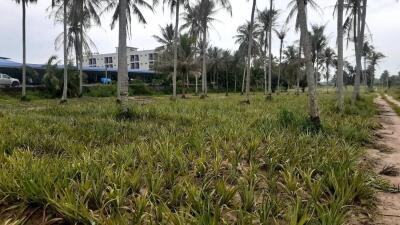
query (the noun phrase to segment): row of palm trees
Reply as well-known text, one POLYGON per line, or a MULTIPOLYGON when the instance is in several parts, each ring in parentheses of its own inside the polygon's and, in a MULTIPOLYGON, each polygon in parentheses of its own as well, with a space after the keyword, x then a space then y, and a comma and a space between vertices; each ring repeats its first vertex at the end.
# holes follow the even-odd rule
MULTIPOLYGON (((88 39, 84 34, 92 25, 100 25, 100 16, 103 11, 113 11, 111 28, 114 28, 115 22, 119 23, 118 78, 118 99, 121 103, 123 112, 127 112, 128 78, 126 56, 126 38, 131 35, 130 27, 132 15, 137 16, 139 23, 146 23, 146 19, 142 13, 143 9, 153 10, 156 5, 161 1, 157 0, 133 0, 51 0, 52 6, 56 20, 62 21, 64 28, 63 35, 64 65, 67 65, 68 55, 74 50, 78 67, 82 70, 82 55, 90 46, 88 39)), ((232 8, 229 0, 198 0, 194 6, 187 0, 163 0, 161 4, 170 6, 171 12, 175 12, 175 20, 173 44, 174 57, 172 81, 173 85, 173 98, 176 98, 176 80, 178 69, 178 44, 180 35, 179 24, 182 14, 186 22, 183 27, 188 28, 190 34, 200 40, 196 43, 201 49, 199 55, 202 60, 202 95, 207 97, 207 57, 208 35, 216 14, 218 5, 231 14, 232 8)), ((320 9, 314 0, 291 0, 289 4, 290 11, 288 21, 295 17, 295 30, 300 32, 300 42, 298 54, 299 60, 303 63, 298 63, 298 73, 300 74, 301 66, 305 66, 308 88, 310 120, 319 123, 319 114, 316 89, 318 71, 320 64, 319 58, 321 54, 331 57, 333 51, 327 50, 323 53, 315 49, 324 49, 327 41, 319 34, 323 33, 324 26, 311 26, 313 35, 309 32, 307 10, 310 6, 315 9, 320 9)), ((360 84, 362 72, 362 64, 367 8, 367 0, 337 0, 336 8, 338 25, 337 40, 337 65, 338 108, 343 111, 343 47, 345 31, 354 43, 356 59, 356 72, 353 97, 353 103, 360 97, 360 84)), ((250 21, 247 27, 247 43, 241 47, 247 49, 246 64, 246 92, 246 101, 250 102, 249 98, 251 75, 251 65, 254 58, 254 52, 260 50, 264 64, 266 96, 270 100, 272 91, 271 85, 272 63, 273 59, 271 50, 272 34, 275 29, 278 12, 274 8, 274 1, 270 0, 269 8, 260 13, 256 19, 257 5, 257 0, 253 0, 250 21), (254 37, 257 33, 261 34, 259 42, 262 48, 252 47, 257 45, 254 37), (266 62, 268 62, 268 79, 266 75, 266 62)), ((25 32, 23 32, 23 98, 25 95, 25 69, 25 32)), ((282 58, 283 42, 286 35, 286 28, 276 32, 281 41, 280 54, 280 62, 282 58)), ((67 100, 67 66, 64 66, 64 88, 62 102, 67 100)), ((25 4, 36 2, 36 0, 15 0, 23 5, 23 22, 25 19, 25 4)), ((327 60, 325 65, 331 64, 331 60, 327 60)), ((23 27, 25 31, 25 21, 23 27)))

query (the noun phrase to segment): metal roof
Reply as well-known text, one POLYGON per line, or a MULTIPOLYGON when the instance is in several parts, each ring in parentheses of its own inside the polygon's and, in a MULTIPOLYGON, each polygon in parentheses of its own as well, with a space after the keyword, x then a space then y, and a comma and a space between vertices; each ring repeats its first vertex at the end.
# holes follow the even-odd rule
MULTIPOLYGON (((22 64, 17 62, 12 61, 2 57, 0 57, 0 68, 9 68, 20 69, 22 68, 22 64)), ((106 72, 105 68, 95 67, 83 67, 83 70, 89 72, 106 72)), ((128 69, 128 72, 132 73, 151 74, 155 74, 155 71, 136 69, 128 69)), ((45 65, 41 64, 27 64, 27 68, 28 67, 35 69, 45 69, 45 65)), ((108 68, 107 71, 110 72, 117 72, 117 68, 108 68)), ((58 65, 58 68, 62 69, 65 67, 62 65, 58 65)))

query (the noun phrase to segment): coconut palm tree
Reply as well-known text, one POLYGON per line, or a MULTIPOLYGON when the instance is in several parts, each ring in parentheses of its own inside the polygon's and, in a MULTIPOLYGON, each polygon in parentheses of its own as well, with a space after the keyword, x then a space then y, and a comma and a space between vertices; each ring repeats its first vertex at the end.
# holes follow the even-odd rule
POLYGON ((166 51, 170 51, 172 48, 174 44, 174 28, 172 24, 168 24, 164 27, 161 27, 160 25, 160 31, 161 35, 153 35, 153 37, 156 41, 162 45, 159 49, 162 50, 166 51))
MULTIPOLYGON (((182 24, 181 29, 188 29, 188 33, 189 33, 191 37, 195 38, 195 53, 194 58, 196 62, 197 59, 197 52, 198 48, 201 44, 200 36, 201 32, 201 23, 200 12, 201 12, 200 8, 200 4, 198 4, 193 7, 192 7, 188 4, 187 3, 185 12, 183 14, 183 18, 185 22, 186 23, 182 24)), ((195 75, 195 95, 198 95, 198 81, 199 75, 197 72, 195 75)))
POLYGON ((335 54, 334 50, 328 47, 324 49, 323 56, 322 55, 323 59, 322 60, 325 65, 325 69, 326 73, 325 75, 327 88, 327 94, 329 91, 329 86, 328 86, 330 75, 330 66, 333 66, 336 54, 335 54))
MULTIPOLYGON (((127 35, 131 35, 131 16, 132 14, 136 16, 139 23, 146 24, 147 22, 141 10, 142 8, 147 9, 152 11, 153 9, 152 5, 145 0, 111 0, 107 6, 105 10, 108 11, 114 10, 112 17, 111 28, 115 28, 115 24, 118 20, 119 27, 118 64, 118 84, 117 86, 118 100, 121 104, 121 115, 127 116, 129 115, 129 111, 127 103, 128 91, 128 76, 127 53, 127 35)), ((153 5, 157 2, 153 0, 153 5)))
POLYGON ((68 44, 67 35, 67 26, 68 20, 67 22, 68 17, 67 10, 69 0, 52 0, 52 8, 56 10, 56 7, 58 12, 61 8, 63 12, 62 14, 63 28, 63 43, 64 63, 64 82, 62 96, 60 103, 64 103, 67 102, 68 78, 68 50, 67 42, 68 44))
POLYGON ((315 85, 314 73, 313 69, 312 58, 312 50, 311 41, 309 35, 307 20, 305 3, 304 0, 297 0, 298 16, 298 21, 300 28, 301 34, 301 38, 304 52, 306 68, 306 72, 308 88, 308 92, 309 104, 308 102, 309 110, 310 122, 316 127, 320 127, 320 118, 317 100, 317 95, 315 85))
POLYGON ((312 58, 314 69, 315 75, 316 85, 318 85, 319 77, 319 72, 321 57, 323 53, 323 51, 328 44, 327 38, 325 34, 325 30, 326 26, 324 25, 312 25, 311 28, 312 31, 310 36, 311 40, 312 48, 312 58))
POLYGON ((364 63, 363 74, 363 78, 364 86, 367 86, 367 72, 366 74, 367 68, 367 61, 368 55, 372 52, 373 48, 373 46, 369 44, 369 42, 367 41, 363 43, 362 55, 364 63))
POLYGON ((344 0, 338 0, 337 5, 338 18, 337 21, 337 44, 338 48, 337 67, 337 73, 336 77, 338 98, 338 107, 341 113, 344 111, 344 103, 343 76, 344 62, 343 53, 344 47, 343 49, 344 39, 343 19, 344 9, 344 0))
MULTIPOLYGON (((238 27, 237 32, 238 33, 235 37, 235 43, 239 45, 239 48, 238 53, 241 57, 245 59, 245 63, 242 81, 242 94, 246 93, 245 92, 247 75, 250 74, 246 71, 248 71, 248 67, 247 60, 246 61, 249 46, 250 28, 250 22, 247 22, 247 23, 238 27)), ((253 58, 260 53, 260 43, 257 41, 262 34, 261 30, 259 28, 259 24, 255 23, 252 30, 252 44, 253 42, 251 53, 252 53, 251 57, 253 58)))
MULTIPOLYGON (((92 48, 96 48, 95 44, 90 39, 85 30, 89 29, 93 25, 99 26, 101 25, 99 13, 101 7, 101 3, 105 0, 68 0, 70 1, 67 5, 67 21, 68 25, 67 38, 68 52, 71 53, 75 50, 76 65, 79 69, 79 95, 82 95, 83 85, 82 81, 83 71, 82 64, 83 66, 83 56, 84 52, 90 54, 92 48)), ((61 1, 58 1, 58 10, 56 10, 54 14, 56 19, 62 22, 63 14, 62 6, 63 6, 61 1)), ((63 36, 63 32, 56 38, 55 45, 56 43, 56 48, 60 48, 62 46, 63 36)))
POLYGON ((270 30, 274 28, 276 26, 276 22, 278 17, 278 11, 273 9, 271 10, 267 8, 264 11, 260 12, 258 17, 258 21, 261 25, 261 36, 260 34, 261 39, 260 44, 262 44, 264 49, 263 48, 264 68, 264 93, 266 97, 271 91, 271 86, 267 84, 269 84, 271 79, 269 71, 268 72, 268 79, 267 76, 267 59, 266 61, 267 53, 267 49, 270 44, 269 45, 270 37, 269 39, 270 30))
POLYGON ((38 1, 36 0, 15 0, 17 4, 21 4, 22 6, 22 38, 23 54, 22 73, 22 95, 21 100, 27 99, 26 98, 26 6, 29 4, 35 3, 38 1))
MULTIPOLYGON (((300 29, 299 17, 298 12, 298 4, 297 0, 291 0, 288 5, 287 8, 289 9, 289 13, 287 18, 286 20, 286 24, 289 24, 291 20, 295 19, 295 31, 299 31, 300 29)), ((306 16, 307 18, 308 9, 308 5, 312 9, 319 12, 322 11, 322 10, 314 0, 304 0, 305 10, 306 16)), ((301 71, 301 63, 298 64, 297 77, 297 85, 296 89, 297 89, 296 93, 298 96, 300 87, 299 89, 301 71)), ((303 41, 301 40, 301 36, 300 34, 298 57, 300 63, 302 60, 302 47, 303 41)))
POLYGON ((278 93, 280 90, 280 85, 281 71, 282 55, 284 40, 287 34, 287 30, 284 26, 280 31, 275 30, 275 32, 280 41, 280 54, 279 59, 278 80, 277 87, 278 93))
POLYGON ((202 97, 207 97, 207 65, 206 60, 207 56, 206 52, 207 46, 207 38, 209 27, 215 20, 214 16, 217 12, 216 8, 216 4, 221 4, 222 8, 226 10, 232 14, 232 8, 229 0, 200 0, 199 5, 199 12, 200 24, 202 35, 201 51, 202 57, 202 90, 203 92, 202 97))
POLYGON ((163 0, 163 4, 168 4, 170 7, 171 13, 172 15, 175 11, 175 17, 174 38, 174 69, 172 78, 173 88, 173 92, 172 99, 176 99, 176 86, 178 59, 178 49, 179 33, 178 31, 179 27, 179 23, 180 9, 182 5, 188 4, 188 0, 163 0))
POLYGON ((247 56, 247 67, 246 86, 246 100, 249 104, 250 102, 250 84, 251 78, 250 76, 251 66, 250 67, 252 51, 253 40, 253 36, 252 38, 255 16, 256 4, 256 0, 253 0, 252 6, 251 17, 249 27, 249 40, 247 56))
POLYGON ((352 99, 353 105, 360 96, 361 75, 362 71, 362 50, 364 42, 364 36, 366 24, 367 0, 347 0, 345 6, 347 11, 350 12, 344 23, 344 27, 347 32, 349 41, 351 36, 353 41, 354 41, 356 61, 356 75, 354 81, 354 89, 352 99))
POLYGON ((383 53, 373 50, 368 57, 369 62, 370 74, 370 87, 372 90, 374 83, 376 69, 376 67, 385 56, 383 53))

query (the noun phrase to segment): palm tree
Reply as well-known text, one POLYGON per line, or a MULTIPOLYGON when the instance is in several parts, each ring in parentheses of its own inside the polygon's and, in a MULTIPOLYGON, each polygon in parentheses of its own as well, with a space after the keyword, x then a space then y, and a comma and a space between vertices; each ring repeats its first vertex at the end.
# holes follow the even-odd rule
MULTIPOLYGON (((92 48, 96 48, 95 44, 90 39, 90 38, 85 31, 94 25, 100 26, 101 25, 99 13, 101 6, 102 0, 68 0, 70 1, 67 5, 67 21, 68 25, 67 36, 67 46, 69 54, 70 53, 75 50, 76 65, 79 69, 79 95, 82 96, 83 85, 82 81, 83 71, 82 64, 83 66, 83 53, 85 52, 90 54, 92 48)), ((55 15, 56 20, 60 20, 62 23, 63 16, 62 5, 61 1, 57 1, 58 6, 58 10, 56 10, 55 15)), ((57 49, 64 44, 62 44, 63 38, 63 31, 56 39, 55 43, 57 49)))
POLYGON ((179 35, 178 31, 179 27, 179 23, 180 9, 181 5, 184 5, 188 3, 188 0, 163 0, 163 4, 169 3, 167 4, 170 6, 171 14, 175 11, 175 18, 174 37, 174 70, 172 78, 173 88, 173 92, 172 99, 176 99, 176 82, 177 76, 178 56, 178 47, 179 35))
POLYGON ((373 50, 369 56, 368 58, 369 60, 370 75, 370 87, 372 90, 374 83, 376 67, 385 56, 383 53, 379 52, 373 50))
MULTIPOLYGON (((267 67, 266 63, 267 63, 266 57, 267 53, 267 47, 270 46, 270 38, 269 33, 270 35, 270 30, 274 28, 276 26, 276 22, 278 14, 278 10, 270 9, 266 8, 265 10, 259 13, 258 21, 261 25, 261 41, 260 41, 263 46, 264 50, 263 49, 264 67, 264 93, 266 97, 271 91, 271 86, 267 84, 271 83, 271 77, 269 72, 268 74, 268 79, 267 76, 267 67)), ((268 60, 271 61, 272 63, 272 60, 268 60)))
MULTIPOLYGON (((295 31, 299 31, 300 27, 298 9, 298 4, 297 0, 291 0, 288 5, 287 8, 289 8, 289 12, 288 16, 286 20, 286 24, 289 24, 292 19, 295 18, 295 31)), ((306 21, 307 21, 308 6, 317 11, 322 11, 320 7, 318 5, 314 0, 304 0, 304 2, 306 21)), ((299 88, 301 72, 301 68, 299 68, 303 65, 301 63, 298 64, 297 77, 297 85, 296 89, 297 89, 296 93, 298 96, 299 92, 299 88)), ((301 36, 300 34, 298 57, 300 62, 302 61, 302 48, 303 40, 301 40, 301 36)))
POLYGON ((337 39, 338 51, 337 68, 337 72, 336 79, 338 92, 338 107, 341 113, 342 112, 344 111, 344 102, 343 81, 343 68, 344 70, 343 47, 344 42, 343 39, 344 32, 343 25, 344 4, 344 0, 338 0, 338 4, 337 2, 338 7, 337 12, 338 10, 337 31, 337 39))
POLYGON ((312 61, 312 54, 311 50, 312 50, 311 42, 308 29, 306 11, 305 4, 304 0, 297 0, 298 16, 298 22, 300 26, 301 34, 301 38, 303 46, 305 59, 308 88, 309 106, 309 110, 310 122, 316 127, 320 128, 320 118, 317 100, 317 95, 315 86, 315 82, 312 61))
POLYGON ((328 47, 328 48, 325 49, 323 53, 323 62, 325 63, 325 67, 326 73, 325 75, 327 88, 327 94, 329 91, 329 86, 328 86, 330 75, 330 66, 334 65, 335 55, 336 55, 333 49, 332 49, 328 47))
POLYGON ((286 28, 283 27, 280 31, 275 30, 276 34, 280 41, 280 50, 279 65, 278 80, 277 87, 278 93, 280 90, 280 85, 281 71, 282 55, 284 40, 287 34, 287 32, 286 28))
POLYGON ((316 85, 318 85, 319 77, 319 73, 320 61, 322 52, 327 45, 327 38, 325 34, 325 30, 326 26, 324 25, 312 25, 311 29, 312 29, 311 37, 312 51, 312 58, 315 74, 316 85))
POLYGON ((346 9, 350 11, 349 15, 344 23, 344 27, 348 34, 349 40, 352 32, 352 35, 355 47, 356 65, 356 75, 354 81, 354 89, 352 99, 353 105, 358 98, 359 100, 360 94, 361 77, 362 69, 362 50, 364 42, 364 37, 366 22, 367 0, 347 0, 346 9))
MULTIPOLYGON (((201 44, 200 39, 201 27, 200 8, 200 4, 195 5, 195 7, 192 7, 188 4, 187 3, 186 8, 186 9, 183 15, 183 18, 185 22, 186 23, 182 24, 181 29, 188 29, 188 34, 195 39, 195 47, 194 45, 195 51, 194 59, 196 62, 197 58, 197 52, 198 48, 201 44)), ((199 76, 196 72, 195 77, 195 94, 197 97, 198 93, 198 80, 199 76)))
MULTIPOLYGON (((242 86, 242 95, 245 92, 246 80, 249 73, 247 73, 248 67, 246 56, 249 47, 250 27, 250 22, 247 22, 247 23, 238 27, 237 32, 238 33, 235 37, 236 41, 234 42, 239 45, 239 47, 238 54, 245 59, 245 64, 243 73, 242 86)), ((262 36, 262 32, 260 32, 259 25, 255 23, 252 30, 252 44, 253 42, 251 53, 252 53, 251 57, 253 57, 259 54, 259 50, 261 49, 260 45, 257 41, 258 37, 262 36)))
POLYGON ((162 27, 160 26, 161 35, 153 35, 153 38, 162 45, 159 49, 161 50, 161 49, 165 51, 169 51, 172 49, 174 42, 174 28, 172 24, 168 24, 164 27, 162 27))
MULTIPOLYGON (((147 22, 140 8, 145 8, 153 11, 153 8, 147 1, 143 0, 111 0, 106 8, 106 11, 114 10, 112 17, 111 28, 115 28, 115 24, 118 20, 119 28, 119 34, 118 57, 118 84, 117 86, 118 100, 121 104, 121 115, 127 116, 129 115, 129 111, 127 103, 128 94, 128 76, 127 53, 127 34, 130 35, 131 14, 136 15, 139 23, 147 24, 147 22)), ((153 0, 153 5, 157 2, 153 0)))
POLYGON ((367 61, 368 55, 372 52, 373 48, 373 46, 369 44, 369 42, 367 41, 365 42, 364 42, 362 50, 362 55, 364 63, 363 74, 363 78, 364 86, 367 86, 367 73, 366 75, 367 67, 367 61))
POLYGON ((247 67, 246 86, 246 100, 249 104, 250 102, 249 96, 250 94, 250 83, 251 79, 250 75, 251 67, 250 65, 251 61, 252 49, 253 41, 253 36, 252 38, 254 23, 254 18, 256 7, 256 0, 253 0, 251 15, 249 30, 249 40, 247 56, 247 67))
POLYGON ((202 90, 203 92, 202 97, 206 97, 207 95, 207 67, 206 60, 207 36, 209 27, 211 23, 215 21, 215 18, 213 18, 217 11, 215 8, 217 3, 219 4, 225 9, 229 12, 232 13, 232 8, 230 4, 229 0, 200 0, 199 5, 199 9, 200 13, 199 14, 201 31, 202 33, 202 42, 201 46, 202 48, 201 52, 202 56, 202 90))
POLYGON ((67 22, 68 24, 67 17, 68 17, 67 12, 67 5, 69 2, 69 0, 52 0, 52 7, 53 9, 57 7, 58 7, 57 11, 60 11, 61 7, 62 8, 63 14, 62 13, 63 29, 63 43, 64 63, 64 81, 62 97, 60 103, 64 103, 67 102, 68 78, 68 50, 67 41, 68 43, 67 36, 67 22))
POLYGON ((15 0, 17 4, 21 4, 22 6, 22 36, 23 54, 22 73, 22 95, 21 100, 25 100, 26 98, 26 6, 30 3, 35 3, 38 1, 36 0, 15 0))

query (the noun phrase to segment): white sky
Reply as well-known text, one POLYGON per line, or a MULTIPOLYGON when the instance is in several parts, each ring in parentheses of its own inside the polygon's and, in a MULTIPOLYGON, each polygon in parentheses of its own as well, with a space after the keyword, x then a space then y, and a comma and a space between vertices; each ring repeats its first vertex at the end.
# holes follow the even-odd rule
MULTIPOLYGON (((400 70, 400 42, 400 5, 396 0, 369 0, 367 22, 373 38, 372 42, 378 51, 382 52, 387 56, 380 65, 376 76, 380 76, 381 72, 386 69, 392 74, 397 74, 400 70)), ((29 63, 45 63, 51 55, 63 56, 61 50, 55 50, 54 43, 55 38, 62 30, 62 24, 55 24, 49 15, 50 0, 39 0, 37 4, 27 7, 27 59, 29 63)), ((16 5, 13 0, 0 0, 0 56, 8 57, 15 61, 22 62, 22 49, 21 20, 22 10, 20 5, 16 5)), ((234 38, 238 26, 250 19, 251 1, 241 0, 231 0, 233 11, 233 17, 221 9, 217 17, 218 21, 214 25, 215 29, 210 32, 211 45, 233 50, 237 48, 234 38)), ((136 20, 132 23, 132 38, 128 41, 128 45, 137 47, 141 49, 150 49, 159 45, 151 36, 159 33, 159 27, 173 21, 168 8, 163 11, 161 6, 156 9, 154 14, 146 10, 145 15, 148 22, 147 25, 138 24, 136 20)), ((109 12, 102 15, 102 26, 90 30, 89 34, 96 45, 100 53, 107 53, 114 52, 118 41, 118 29, 110 30, 110 16, 109 12)), ((330 39, 331 47, 335 47, 336 35, 336 22, 333 16, 333 7, 336 0, 314 0, 323 8, 323 13, 310 13, 310 23, 327 24, 327 34, 330 39)), ((288 13, 287 6, 289 0, 275 0, 275 8, 281 12, 279 21, 283 24, 288 13)), ((291 28, 285 43, 287 45, 298 39, 298 35, 291 28)), ((268 0, 258 1, 257 7, 262 10, 269 4, 268 0)), ((352 54, 353 48, 350 43, 347 53, 347 60, 354 61, 352 54)), ((278 54, 278 39, 274 37, 273 53, 278 54)))

